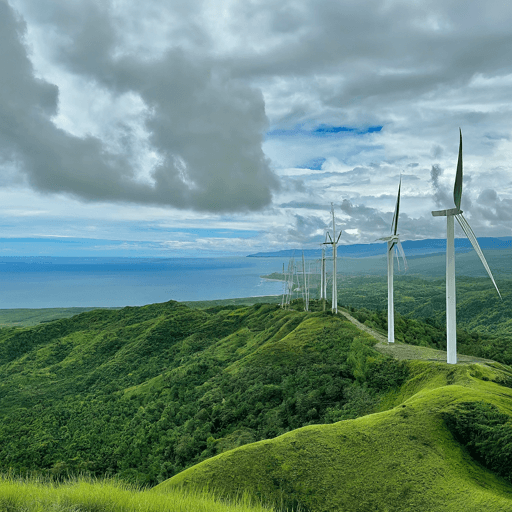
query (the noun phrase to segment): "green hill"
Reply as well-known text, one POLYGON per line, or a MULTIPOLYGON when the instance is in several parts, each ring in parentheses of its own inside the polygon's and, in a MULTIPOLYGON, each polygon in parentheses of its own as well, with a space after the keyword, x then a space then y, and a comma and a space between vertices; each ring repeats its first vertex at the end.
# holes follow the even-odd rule
MULTIPOLYGON (((512 480, 500 478, 475 461, 447 427, 447 418, 459 416, 468 403, 494 404, 506 415, 509 427, 512 414, 512 389, 501 386, 491 380, 511 381, 508 368, 498 366, 462 365, 454 368, 442 363, 409 362, 410 377, 400 390, 389 393, 389 401, 395 405, 392 409, 339 423, 304 427, 271 440, 263 441, 232 450, 190 468, 156 487, 161 490, 183 486, 197 488, 214 488, 224 496, 233 496, 241 489, 248 490, 256 496, 278 503, 301 505, 303 510, 318 511, 465 511, 509 511, 512 507, 512 480)), ((504 460, 510 460, 510 444, 504 460)), ((487 435, 493 432, 488 427, 487 435)))
POLYGON ((0 334, 0 470, 24 474, 38 471, 60 478, 84 472, 97 476, 116 475, 130 482, 153 485, 207 458, 237 446, 276 436, 308 424, 328 423, 373 412, 386 389, 400 384, 406 376, 405 365, 374 351, 370 346, 376 342, 344 318, 320 312, 283 311, 276 304, 194 310, 175 302, 113 311, 99 310, 29 328, 3 328, 0 334))
MULTIPOLYGON (((442 328, 419 320, 397 320, 403 340, 426 346, 398 344, 391 348, 377 341, 381 336, 361 329, 384 328, 380 313, 353 311, 366 325, 354 325, 349 318, 320 311, 283 310, 275 304, 216 306, 201 311, 172 301, 143 307, 93 311, 32 327, 0 329, 0 472, 25 475, 37 473, 61 480, 84 473, 98 477, 115 476, 137 485, 188 486, 208 487, 231 499, 244 489, 256 499, 311 510, 481 510, 476 505, 485 501, 494 506, 485 510, 503 510, 511 496, 512 462, 512 370, 503 364, 464 357, 465 364, 455 367, 429 360, 442 360, 442 328)), ((317 302, 311 301, 312 309, 321 309, 317 302)))

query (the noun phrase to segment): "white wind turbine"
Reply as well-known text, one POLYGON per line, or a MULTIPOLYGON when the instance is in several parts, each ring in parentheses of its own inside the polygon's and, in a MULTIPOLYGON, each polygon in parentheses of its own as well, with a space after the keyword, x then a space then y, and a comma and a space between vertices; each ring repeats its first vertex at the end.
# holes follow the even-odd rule
POLYGON ((307 275, 305 262, 304 251, 302 253, 302 263, 303 285, 303 291, 302 295, 303 295, 304 310, 307 311, 309 310, 309 290, 308 286, 309 286, 307 275))
POLYGON ((331 202, 331 208, 333 227, 333 234, 332 238, 329 232, 326 233, 326 242, 322 245, 332 245, 333 251, 333 273, 332 296, 332 312, 337 314, 338 310, 337 305, 337 246, 339 239, 341 235, 341 231, 336 239, 336 230, 335 219, 334 206, 331 202), (327 243, 327 237, 331 240, 327 243))
POLYGON ((456 297, 455 274, 454 228, 454 216, 480 258, 501 300, 501 295, 475 235, 460 209, 462 190, 463 173, 462 150, 462 136, 460 128, 460 139, 458 159, 454 190, 454 198, 455 208, 438 211, 432 211, 432 216, 447 216, 447 222, 446 269, 446 310, 447 332, 447 364, 457 364, 456 339, 456 297))
POLYGON ((322 248, 321 265, 320 274, 321 272, 320 289, 320 298, 323 302, 327 297, 326 292, 326 269, 325 250, 326 249, 322 248))
POLYGON ((388 343, 394 343, 394 298, 393 279, 394 275, 393 260, 393 254, 396 250, 397 256, 397 261, 399 261, 399 256, 401 256, 403 260, 405 269, 407 269, 407 263, 403 249, 397 231, 399 212, 400 199, 401 181, 401 176, 399 185, 395 210, 391 226, 391 235, 379 239, 387 242, 387 266, 388 288, 388 343))
POLYGON ((288 270, 286 278, 287 288, 287 295, 285 303, 289 306, 293 299, 294 283, 294 255, 289 261, 288 266, 288 270))
POLYGON ((283 309, 285 305, 285 299, 287 291, 287 276, 285 272, 285 265, 283 261, 283 267, 282 271, 283 279, 283 290, 281 306, 283 309))

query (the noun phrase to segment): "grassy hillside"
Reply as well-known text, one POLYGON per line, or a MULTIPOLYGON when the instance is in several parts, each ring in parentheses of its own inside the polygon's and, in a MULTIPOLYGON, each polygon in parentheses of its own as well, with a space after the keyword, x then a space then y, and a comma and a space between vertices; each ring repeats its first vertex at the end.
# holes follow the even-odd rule
POLYGON ((399 390, 391 391, 382 406, 395 406, 389 410, 330 425, 315 425, 299 429, 272 440, 263 441, 238 448, 203 462, 157 486, 158 491, 177 487, 214 488, 224 496, 236 495, 239 489, 245 489, 257 496, 302 506, 302 510, 315 512, 336 510, 356 512, 363 511, 509 511, 512 505, 512 482, 498 477, 473 459, 447 426, 446 418, 457 414, 458 409, 470 403, 494 404, 510 420, 512 413, 512 390, 492 381, 511 382, 508 368, 500 366, 468 365, 452 367, 442 363, 408 362, 409 377, 399 390))
MULTIPOLYGON (((503 300, 500 299, 489 278, 457 276, 457 315, 458 327, 477 332, 481 334, 512 335, 512 319, 510 313, 512 309, 512 281, 509 276, 503 277, 497 281, 503 300)), ((405 317, 425 320, 442 325, 445 321, 445 278, 430 278, 409 273, 405 274, 396 273, 394 283, 395 311, 405 317)), ((387 310, 387 281, 385 277, 369 275, 362 276, 338 275, 338 304, 357 309, 364 308, 371 311, 387 310)), ((319 295, 319 283, 312 278, 311 292, 315 298, 319 295)), ((282 274, 271 274, 274 279, 282 278, 282 274)), ((328 295, 330 298, 330 290, 328 286, 328 295)))
MULTIPOLYGON (((501 301, 489 278, 457 276, 457 312, 458 346, 462 353, 498 360, 512 365, 512 280, 503 277, 497 281, 502 295, 501 301)), ((408 275, 395 275, 394 287, 395 297, 395 327, 397 339, 408 343, 421 344, 439 349, 446 349, 445 290, 445 279, 432 279, 408 275)), ((373 276, 350 276, 338 275, 338 304, 347 308, 362 322, 373 328, 387 331, 387 282, 385 278, 373 276)), ((274 278, 279 278, 282 274, 274 274, 274 278)), ((317 288, 311 291, 318 294, 317 288)))
MULTIPOLYGON (((453 367, 437 362, 398 360, 392 351, 375 351, 376 340, 342 316, 319 311, 282 310, 277 304, 236 305, 194 309, 173 301, 144 307, 94 311, 28 328, 0 328, 0 472, 26 475, 35 472, 60 480, 83 473, 99 476, 115 476, 138 485, 166 483, 153 492, 182 486, 212 488, 231 500, 243 489, 255 499, 305 510, 482 510, 483 502, 491 505, 484 510, 505 510, 511 499, 512 457, 512 370, 498 363, 470 364, 453 367)), ((397 318, 400 335, 406 340, 441 349, 443 333, 438 325, 397 318)), ((366 325, 383 329, 382 314, 354 311, 366 325)), ((415 347, 413 357, 431 359, 433 348, 415 347)), ((322 306, 312 300, 313 310, 322 306)))
POLYGON ((150 492, 138 489, 118 481, 87 480, 81 479, 60 483, 31 479, 26 481, 9 478, 0 478, 0 510, 8 512, 40 512, 44 511, 61 512, 95 511, 124 512, 275 512, 274 507, 264 507, 251 502, 246 495, 230 502, 216 498, 212 493, 184 492, 179 490, 169 493, 150 492))

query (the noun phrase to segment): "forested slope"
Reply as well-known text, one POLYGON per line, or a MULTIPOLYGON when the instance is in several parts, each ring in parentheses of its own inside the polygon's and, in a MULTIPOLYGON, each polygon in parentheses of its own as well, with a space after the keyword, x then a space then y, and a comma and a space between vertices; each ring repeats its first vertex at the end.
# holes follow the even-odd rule
POLYGON ((28 472, 39 471, 59 477, 85 472, 100 476, 117 475, 128 481, 143 484, 155 484, 200 461, 234 447, 258 440, 271 438, 308 424, 327 423, 374 412, 386 390, 400 384, 407 376, 406 365, 380 355, 370 348, 374 341, 343 318, 320 312, 285 311, 274 305, 195 310, 174 302, 116 311, 99 310, 25 329, 5 328, 0 333, 0 471, 28 472))

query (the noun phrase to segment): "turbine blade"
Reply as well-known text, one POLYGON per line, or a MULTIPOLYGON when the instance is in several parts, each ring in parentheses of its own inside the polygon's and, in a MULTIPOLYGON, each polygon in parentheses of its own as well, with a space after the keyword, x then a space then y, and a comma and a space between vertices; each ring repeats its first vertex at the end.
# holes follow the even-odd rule
POLYGON ((404 266, 404 271, 408 271, 408 266, 407 262, 403 248, 400 242, 400 240, 397 240, 396 247, 397 254, 397 258, 399 270, 400 270, 399 257, 399 256, 402 258, 404 266))
POLYGON ((462 136, 461 131, 459 128, 460 134, 460 139, 458 161, 457 166, 456 177, 454 187, 454 202, 456 207, 460 210, 462 190, 463 172, 462 146, 462 136))
POLYGON ((397 200, 395 208, 395 210, 392 222, 392 234, 395 235, 397 234, 397 229, 399 213, 400 200, 401 180, 401 175, 400 178, 399 187, 398 191, 397 200))
POLYGON ((477 253, 483 264, 491 280, 492 281, 499 296, 501 300, 502 298, 500 292, 496 284, 490 269, 487 263, 483 253, 479 245, 476 237, 472 229, 469 224, 465 218, 462 214, 454 215, 459 223, 459 224, 470 241, 473 247, 477 253))

